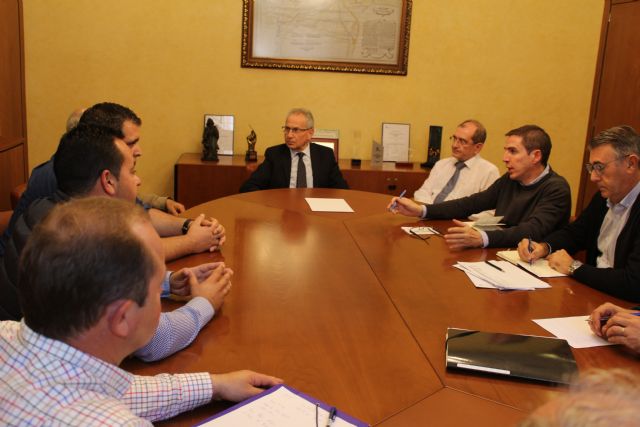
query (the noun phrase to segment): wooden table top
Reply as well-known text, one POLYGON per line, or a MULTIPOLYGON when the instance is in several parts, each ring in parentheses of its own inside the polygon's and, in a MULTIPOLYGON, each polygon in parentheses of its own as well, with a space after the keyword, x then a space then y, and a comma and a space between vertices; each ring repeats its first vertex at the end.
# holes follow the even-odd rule
MULTIPOLYGON (((167 265, 172 270, 205 262, 223 260, 234 270, 233 287, 222 309, 189 347, 162 361, 148 364, 128 359, 122 367, 138 374, 147 374, 250 369, 282 377, 288 384, 371 424, 386 426, 415 425, 416 420, 428 420, 431 425, 457 425, 473 407, 473 414, 501 425, 512 425, 536 407, 566 390, 564 386, 445 370, 445 335, 447 327, 550 336, 530 319, 587 314, 604 301, 626 304, 567 278, 550 279, 551 289, 532 291, 501 291, 475 288, 463 273, 451 267, 455 262, 494 259, 496 250, 449 251, 442 238, 432 237, 427 244, 404 233, 400 225, 416 225, 417 221, 385 211, 389 196, 350 190, 314 189, 280 189, 241 194, 219 199, 191 208, 184 216, 193 217, 202 212, 219 220, 226 227, 227 241, 221 253, 192 255, 167 265), (303 197, 345 198, 355 213, 312 213, 303 197)), ((581 372, 591 367, 627 367, 640 373, 636 357, 618 346, 573 350, 581 372)), ((165 422, 172 425, 191 425, 229 406, 216 402, 165 422)), ((427 221, 446 230, 448 221, 427 221)), ((179 307, 179 303, 164 302, 164 309, 179 307)))

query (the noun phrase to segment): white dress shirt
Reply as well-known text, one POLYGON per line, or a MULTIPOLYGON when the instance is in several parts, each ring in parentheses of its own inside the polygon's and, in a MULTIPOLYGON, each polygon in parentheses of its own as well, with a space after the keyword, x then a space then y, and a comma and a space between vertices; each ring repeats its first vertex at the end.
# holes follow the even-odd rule
MULTIPOLYGON (((465 161, 465 167, 461 169, 458 180, 454 188, 444 200, 452 200, 471 195, 484 190, 490 186, 499 176, 498 168, 490 162, 484 159, 479 154, 465 161)), ((458 160, 453 157, 449 157, 436 162, 427 179, 420 188, 414 194, 414 200, 427 204, 431 204, 456 171, 455 165, 458 160)))
POLYGON ((598 237, 598 250, 602 253, 597 259, 596 264, 598 268, 612 268, 614 265, 616 244, 618 238, 628 219, 631 209, 637 198, 640 191, 640 181, 633 188, 619 203, 613 204, 607 199, 608 210, 602 223, 598 237))

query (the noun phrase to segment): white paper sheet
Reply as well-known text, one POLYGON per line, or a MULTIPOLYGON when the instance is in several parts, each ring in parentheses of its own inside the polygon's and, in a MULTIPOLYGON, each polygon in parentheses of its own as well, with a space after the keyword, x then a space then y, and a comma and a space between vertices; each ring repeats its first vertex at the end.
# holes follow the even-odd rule
POLYGON ((325 212, 355 212, 344 199, 322 198, 305 198, 310 207, 312 211, 325 212))
MULTIPOLYGON (((201 426, 214 427, 245 427, 249 426, 272 427, 295 427, 309 425, 316 425, 316 405, 293 393, 285 388, 281 388, 275 391, 236 409, 220 417, 203 424, 201 426)), ((328 411, 322 408, 318 408, 318 424, 323 426, 327 423, 328 411)), ((346 427, 355 425, 338 417, 332 425, 338 427, 346 427)))
POLYGON ((549 288, 550 285, 523 271, 507 261, 490 261, 492 266, 485 262, 459 262, 456 264, 467 273, 483 279, 491 284, 498 289, 509 290, 529 290, 545 288, 549 288))
POLYGON ((533 321, 557 337, 567 340, 570 346, 574 348, 586 348, 600 346, 612 345, 612 344, 594 334, 591 330, 587 319, 589 318, 588 314, 583 316, 578 316, 558 318, 534 319, 533 321))
POLYGON ((527 262, 520 260, 517 250, 511 250, 509 251, 498 251, 496 255, 501 258, 514 264, 518 265, 534 274, 538 277, 544 278, 559 277, 567 276, 566 275, 551 268, 546 259, 541 259, 537 260, 531 265, 527 262))

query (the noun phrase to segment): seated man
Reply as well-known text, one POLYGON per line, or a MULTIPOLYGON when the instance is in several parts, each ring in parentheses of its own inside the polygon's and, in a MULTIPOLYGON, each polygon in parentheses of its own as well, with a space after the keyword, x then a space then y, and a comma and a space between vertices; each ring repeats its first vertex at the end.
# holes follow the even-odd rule
MULTIPOLYGON (((55 156, 54 167, 60 190, 50 199, 40 199, 32 203, 23 215, 18 218, 12 238, 6 241, 6 252, 0 259, 0 319, 21 319, 22 313, 17 297, 18 260, 33 229, 52 209, 55 205, 73 198, 96 196, 122 199, 134 203, 139 179, 135 174, 135 161, 132 152, 123 141, 108 128, 89 126, 79 126, 63 136, 55 156)), ((187 346, 218 310, 231 286, 230 279, 233 272, 221 264, 208 264, 174 273, 167 277, 164 290, 182 294, 190 294, 195 297, 183 307, 170 313, 163 313, 157 333, 147 345, 139 349, 136 355, 144 360, 156 360, 167 356, 187 346)), ((202 222, 202 215, 195 222, 202 222)))
POLYGON ((310 142, 314 132, 314 119, 312 113, 308 110, 300 108, 295 108, 288 113, 285 124, 283 128, 285 143, 280 145, 270 147, 266 150, 264 161, 241 187, 239 192, 247 192, 259 190, 278 188, 335 188, 348 189, 348 185, 343 178, 331 149, 310 142))
POLYGON ((463 198, 430 205, 420 205, 406 198, 393 198, 388 207, 392 212, 421 218, 440 219, 464 218, 486 210, 495 209, 495 214, 503 217, 502 222, 508 226, 501 230, 485 231, 466 226, 460 221, 454 220, 456 227, 449 228, 445 237, 450 248, 455 249, 483 247, 514 247, 524 236, 542 236, 565 225, 569 218, 571 205, 570 188, 565 179, 554 172, 547 163, 551 150, 551 141, 547 133, 540 127, 533 125, 526 125, 508 132, 504 150, 503 160, 508 171, 486 190, 463 198))
POLYGON ((157 328, 161 309, 160 296, 165 275, 163 246, 146 213, 131 202, 101 197, 79 199, 55 207, 47 218, 37 227, 26 246, 20 264, 20 302, 24 310, 24 320, 0 322, 0 401, 5 410, 0 411, 0 425, 38 424, 43 425, 141 425, 168 418, 216 399, 241 400, 259 393, 263 388, 283 382, 277 378, 249 371, 241 371, 224 374, 197 373, 148 376, 133 375, 117 367, 122 360, 149 340, 157 328))
POLYGON ((589 162, 586 167, 591 179, 599 189, 587 207, 574 222, 559 230, 537 241, 545 243, 530 242, 527 238, 518 245, 519 256, 526 261, 547 257, 550 266, 560 272, 571 275, 580 282, 616 297, 632 301, 640 301, 640 197, 640 136, 630 126, 618 126, 601 132, 589 144, 589 162), (586 250, 586 264, 574 259, 572 255, 581 250, 586 250))
MULTIPOLYGON (((79 123, 96 125, 106 127, 123 134, 123 139, 133 152, 136 158, 143 155, 139 144, 140 136, 141 119, 129 108, 113 103, 99 103, 86 110, 75 110, 67 121, 67 131, 74 127, 79 123)), ((57 188, 52 159, 34 168, 25 190, 20 199, 12 216, 9 226, 5 231, 4 236, 8 239, 13 231, 16 220, 32 202, 38 199, 52 196, 57 188)), ((141 201, 154 209, 150 213, 159 232, 165 237, 173 236, 182 231, 182 226, 191 223, 184 219, 173 218, 156 209, 164 209, 176 215, 184 211, 184 206, 168 198, 150 194, 141 196, 141 201)), ((189 246, 185 244, 185 239, 180 237, 168 239, 164 242, 169 260, 192 253, 189 246)), ((4 244, 0 239, 0 256, 4 251, 4 244)), ((219 225, 222 234, 224 229, 219 225)))
POLYGON ((487 189, 499 176, 498 168, 493 164, 479 156, 487 136, 486 130, 482 124, 476 120, 464 120, 456 129, 455 133, 450 138, 452 145, 452 157, 442 159, 435 163, 423 185, 414 194, 414 200, 427 204, 439 203, 443 201, 452 200, 471 195, 487 189))

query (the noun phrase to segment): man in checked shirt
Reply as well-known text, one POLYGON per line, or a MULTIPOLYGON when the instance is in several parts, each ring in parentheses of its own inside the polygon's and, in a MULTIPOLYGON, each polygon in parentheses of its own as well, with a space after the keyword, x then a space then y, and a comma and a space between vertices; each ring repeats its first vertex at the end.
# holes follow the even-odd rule
POLYGON ((100 197, 88 197, 57 205, 35 230, 23 251, 20 266, 19 298, 24 314, 22 322, 0 321, 0 403, 0 425, 32 424, 45 425, 138 425, 169 418, 215 399, 238 401, 259 393, 262 388, 281 383, 281 379, 249 371, 240 371, 223 374, 198 373, 149 376, 136 376, 119 368, 118 363, 149 340, 157 328, 161 308, 160 299, 165 271, 163 246, 146 213, 142 209, 122 200, 100 197))

